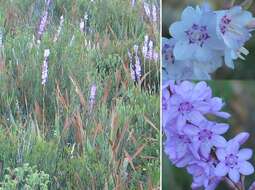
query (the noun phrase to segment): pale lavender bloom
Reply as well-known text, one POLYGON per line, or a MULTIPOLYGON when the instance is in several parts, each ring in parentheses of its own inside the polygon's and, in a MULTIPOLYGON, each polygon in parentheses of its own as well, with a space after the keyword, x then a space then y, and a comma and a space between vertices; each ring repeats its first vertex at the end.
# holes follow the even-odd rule
POLYGON ((183 167, 187 166, 190 162, 194 160, 194 158, 192 152, 193 146, 192 148, 192 143, 188 135, 185 135, 187 134, 177 132, 175 129, 171 127, 164 131, 167 138, 165 142, 164 143, 164 151, 165 153, 171 161, 172 163, 178 167, 183 167))
POLYGON ((154 51, 153 46, 153 42, 151 39, 148 44, 148 50, 146 58, 149 58, 147 59, 152 60, 153 58, 153 53, 154 51))
POLYGON ((133 57, 129 51, 128 50, 128 55, 130 62, 130 66, 131 78, 136 82, 140 80, 141 76, 141 63, 140 59, 138 55, 138 51, 139 47, 138 45, 134 45, 134 53, 135 53, 133 57), (133 60, 134 58, 134 62, 133 60))
POLYGON ((42 67, 42 77, 41 75, 42 80, 42 84, 44 87, 47 81, 48 75, 48 60, 49 62, 48 58, 50 54, 50 50, 49 49, 45 49, 44 52, 44 61, 42 67))
POLYGON ((162 38, 162 56, 163 74, 163 78, 165 79, 180 80, 194 79, 199 80, 206 80, 211 79, 210 73, 212 73, 218 68, 222 65, 222 59, 217 60, 219 61, 214 60, 205 62, 200 62, 193 60, 176 60, 173 52, 176 42, 177 41, 173 38, 169 39, 165 38, 162 38))
POLYGON ((157 23, 157 8, 155 4, 150 4, 144 1, 143 4, 144 11, 146 15, 150 22, 154 24, 157 23))
POLYGON ((252 156, 252 149, 245 148, 240 150, 239 151, 240 146, 237 142, 233 141, 229 141, 226 147, 221 149, 217 149, 216 152, 217 157, 220 162, 219 163, 216 167, 215 171, 215 175, 222 177, 228 175, 228 176, 233 182, 238 183, 240 180, 240 174, 245 175, 250 175, 254 173, 254 169, 252 165, 246 160, 249 160, 252 156))
MULTIPOLYGON (((200 82, 196 84, 186 81, 185 81, 175 87, 175 94, 171 96, 168 107, 172 109, 167 110, 168 114, 167 119, 170 121, 176 121, 176 126, 181 130, 187 122, 196 123, 206 119, 204 116, 206 114, 214 114, 220 111, 223 105, 223 104, 218 105, 211 105, 212 95, 211 88, 207 86, 206 82, 200 82), (212 106, 218 109, 213 111, 210 110, 212 106)), ((222 114, 217 116, 226 116, 222 114)), ((218 104, 218 102, 214 102, 212 103, 218 104)), ((224 113, 226 112, 221 112, 224 113)))
POLYGON ((41 18, 37 33, 37 38, 38 42, 40 42, 43 34, 45 30, 47 24, 48 12, 49 11, 45 10, 43 16, 41 18))
POLYGON ((91 112, 95 103, 96 97, 96 92, 97 88, 95 84, 94 83, 91 87, 90 93, 89 104, 90 110, 91 112))
POLYGON ((171 25, 169 30, 174 39, 176 39, 176 43, 173 51, 174 53, 175 59, 180 60, 195 60, 201 62, 214 62, 215 59, 216 63, 221 57, 220 47, 221 49, 223 44, 219 39, 216 33, 216 14, 210 10, 210 12, 201 10, 198 6, 196 9, 191 7, 187 7, 183 12, 181 17, 181 21, 176 22, 171 25))
POLYGON ((210 158, 208 161, 204 161, 200 160, 201 161, 196 161, 190 164, 187 168, 188 173, 189 173, 193 176, 193 180, 192 185, 191 184, 192 189, 197 189, 204 186, 205 190, 212 190, 216 189, 217 185, 219 184, 222 179, 221 177, 218 177, 214 175, 214 172, 215 168, 214 166, 215 162, 216 161, 210 158))
POLYGON ((228 10, 215 11, 217 15, 217 33, 222 40, 224 41, 225 47, 222 51, 224 51, 225 63, 228 67, 233 68, 234 68, 234 65, 233 60, 240 58, 244 60, 245 58, 240 54, 248 55, 249 51, 243 47, 245 43, 249 40, 251 36, 249 28, 248 29, 249 24, 253 19, 252 14, 249 12, 244 10, 243 11, 241 6, 235 6, 228 10))
POLYGON ((150 18, 151 14, 150 5, 146 2, 144 2, 143 5, 145 12, 148 18, 150 18))
POLYGON ((146 57, 148 52, 148 45, 149 39, 148 35, 145 35, 144 39, 144 43, 142 49, 143 56, 146 57))
POLYGON ((240 146, 246 142, 250 136, 250 134, 246 132, 242 132, 238 134, 234 137, 234 138, 230 140, 232 142, 233 141, 237 142, 240 146))
POLYGON ((188 135, 192 140, 192 144, 194 149, 195 154, 194 156, 198 159, 200 159, 201 155, 203 158, 209 159, 211 151, 212 147, 221 148, 225 146, 226 142, 225 138, 220 135, 224 134, 229 129, 229 125, 227 124, 211 122, 206 120, 205 120, 195 124, 195 125, 191 124, 187 124, 184 128, 184 133, 188 135))
POLYGON ((60 24, 57 31, 56 35, 54 36, 54 40, 52 41, 56 42, 58 39, 63 26, 64 20, 63 14, 60 18, 60 24))

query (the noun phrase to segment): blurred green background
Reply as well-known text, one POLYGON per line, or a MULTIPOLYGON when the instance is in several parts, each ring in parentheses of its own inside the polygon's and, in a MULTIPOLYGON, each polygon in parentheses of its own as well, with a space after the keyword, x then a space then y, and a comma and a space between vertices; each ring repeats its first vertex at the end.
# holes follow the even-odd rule
MULTIPOLYGON (((214 9, 214 10, 221 9, 222 9, 225 0, 169 0, 162 0, 162 36, 165 37, 170 37, 169 34, 169 27, 173 22, 178 21, 183 10, 187 5, 195 6, 204 2, 207 2, 211 4, 214 9)), ((216 79, 235 79, 239 80, 248 79, 254 79, 255 77, 255 62, 254 64, 255 54, 254 52, 255 48, 255 39, 253 36, 245 46, 249 51, 251 53, 247 56, 245 61, 241 60, 239 60, 235 61, 235 69, 233 70, 224 66, 220 68, 213 74, 213 78, 216 79)), ((249 10, 250 11, 255 15, 255 2, 253 2, 253 3, 249 10)), ((235 3, 236 5, 240 4, 244 0, 236 0, 235 3)))
MULTIPOLYGON (((225 106, 223 110, 228 112, 231 114, 231 118, 228 120, 219 120, 219 121, 228 123, 231 126, 228 132, 224 135, 226 139, 233 138, 237 133, 246 131, 250 133, 250 137, 248 141, 242 147, 255 149, 255 110, 255 103, 254 99, 255 95, 255 81, 228 81, 226 80, 222 81, 211 81, 207 83, 212 89, 214 97, 215 96, 221 97, 225 101, 225 106)), ((191 189, 190 187, 192 179, 191 178, 184 169, 175 168, 170 162, 165 155, 163 155, 162 174, 163 178, 162 187, 163 190, 186 190, 191 189)), ((247 188, 255 179, 255 174, 246 177, 245 181, 247 188)), ((220 184, 216 190, 224 190, 228 189, 224 184, 220 184)), ((254 157, 250 160, 253 165, 255 164, 255 155, 252 156, 254 157)), ((212 118, 213 121, 217 118, 212 118)))

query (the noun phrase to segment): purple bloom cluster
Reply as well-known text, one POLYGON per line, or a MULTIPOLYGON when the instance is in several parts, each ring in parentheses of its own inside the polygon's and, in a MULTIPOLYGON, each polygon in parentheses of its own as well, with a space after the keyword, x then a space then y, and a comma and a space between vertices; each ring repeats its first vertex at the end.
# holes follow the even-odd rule
POLYGON ((167 77, 174 80, 185 79, 200 79, 198 80, 210 79, 210 74, 212 73, 224 63, 229 67, 233 69, 234 67, 234 60, 239 58, 244 59, 244 56, 249 54, 248 50, 244 48, 245 43, 250 39, 251 35, 253 18, 251 13, 245 10, 240 6, 235 6, 229 9, 213 11, 209 6, 203 6, 201 7, 197 6, 196 8, 190 7, 185 8, 181 16, 181 21, 175 22, 171 25, 169 29, 172 39, 163 38, 163 46, 162 50, 164 75, 168 75, 167 77), (173 56, 173 58, 169 60, 169 56, 173 56), (190 72, 186 72, 189 68, 190 72))
POLYGON ((230 126, 225 123, 220 123, 209 120, 207 116, 211 115, 225 119, 229 118, 230 114, 222 111, 224 104, 221 98, 212 96, 212 89, 204 82, 193 83, 186 81, 180 82, 168 81, 163 85, 162 94, 162 102, 163 128, 166 139, 164 143, 164 151, 172 163, 177 167, 186 167, 188 173, 190 173, 193 177, 192 190, 203 186, 207 190, 214 190, 221 181, 227 178, 235 183, 242 183, 240 175, 249 175, 254 172, 254 168, 248 161, 252 156, 252 149, 240 149, 240 147, 249 137, 249 133, 241 133, 231 140, 227 141, 222 135, 226 133, 230 126))
POLYGON ((154 51, 154 42, 151 40, 150 40, 148 35, 145 35, 144 39, 144 43, 142 48, 142 52, 145 59, 147 59, 151 61, 156 61, 154 62, 158 61, 159 57, 158 53, 157 53, 155 49, 154 51))
POLYGON ((144 11, 146 16, 151 23, 156 24, 157 24, 158 16, 159 16, 158 13, 159 15, 158 11, 159 12, 156 5, 154 4, 149 4, 148 2, 144 1, 143 4, 144 11))
POLYGON ((131 54, 129 50, 128 52, 129 60, 130 60, 130 64, 131 78, 136 82, 138 82, 140 79, 142 74, 141 71, 141 61, 138 54, 139 47, 138 45, 134 45, 134 55, 131 54))
POLYGON ((97 88, 95 84, 94 83, 91 87, 90 93, 89 104, 89 109, 91 112, 95 104, 96 96, 96 92, 97 88))

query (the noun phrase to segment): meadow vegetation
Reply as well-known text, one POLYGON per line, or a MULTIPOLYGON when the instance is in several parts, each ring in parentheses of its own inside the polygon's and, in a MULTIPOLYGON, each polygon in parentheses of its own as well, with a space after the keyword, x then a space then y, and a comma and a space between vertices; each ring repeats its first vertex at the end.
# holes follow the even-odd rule
MULTIPOLYGON (((155 51, 159 53, 159 22, 152 23, 146 14, 142 1, 138 1, 132 5, 130 1, 109 0, 75 0, 71 1, 63 0, 52 0, 47 8, 45 0, 0 0, 0 132, 0 189, 106 189, 155 189, 159 188, 160 164, 159 158, 160 152, 160 131, 159 60, 151 60, 142 56, 142 48, 144 41, 144 36, 148 35, 153 42, 155 51), (138 54, 141 62, 141 77, 136 81, 132 80, 130 61, 128 55, 128 50, 132 53, 134 44, 139 46, 138 54), (47 22, 42 36, 38 38, 38 30, 43 13, 48 10, 47 22), (47 61, 47 70, 43 67, 46 48, 50 51, 47 61), (62 14, 63 24, 58 37, 57 34, 62 14), (47 80, 42 84, 42 71, 47 80), (84 24, 83 29, 80 22, 84 24)), ((159 6, 159 2, 148 2, 149 5, 154 4, 159 6)))

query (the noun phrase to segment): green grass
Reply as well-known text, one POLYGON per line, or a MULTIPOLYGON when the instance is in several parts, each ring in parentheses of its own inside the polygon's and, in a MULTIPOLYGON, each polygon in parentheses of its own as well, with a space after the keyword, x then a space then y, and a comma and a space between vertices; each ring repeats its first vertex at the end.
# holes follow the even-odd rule
POLYGON ((0 0, 0 27, 4 34, 3 42, 5 47, 1 50, 0 73, 0 159, 4 164, 1 181, 7 167, 16 168, 28 162, 30 166, 36 166, 39 171, 43 171, 50 176, 49 189, 142 189, 159 188, 159 141, 160 137, 159 128, 159 62, 153 62, 143 61, 143 69, 147 74, 141 85, 135 85, 130 76, 127 52, 135 43, 142 47, 144 35, 149 34, 151 38, 155 39, 157 52, 159 49, 159 29, 144 21, 141 1, 133 9, 128 1, 111 0, 106 2, 98 0, 92 3, 88 0, 55 0, 50 7, 48 25, 39 46, 34 38, 40 17, 44 9, 44 0, 0 0), (48 47, 51 53, 49 57, 49 77, 44 89, 41 84, 41 67, 43 63, 43 53, 48 47), (80 19, 84 16, 85 10, 91 14, 91 27, 93 31, 90 35, 80 32, 79 25, 80 19), (92 112, 88 110, 88 104, 90 93, 90 87, 94 82, 97 86, 96 103, 92 112), (55 44, 53 40, 59 24, 59 17, 64 14, 64 24, 58 40, 55 44), (86 46, 86 40, 94 44, 99 43, 99 49, 91 49, 86 46), (73 44, 69 44, 73 37, 73 44))

